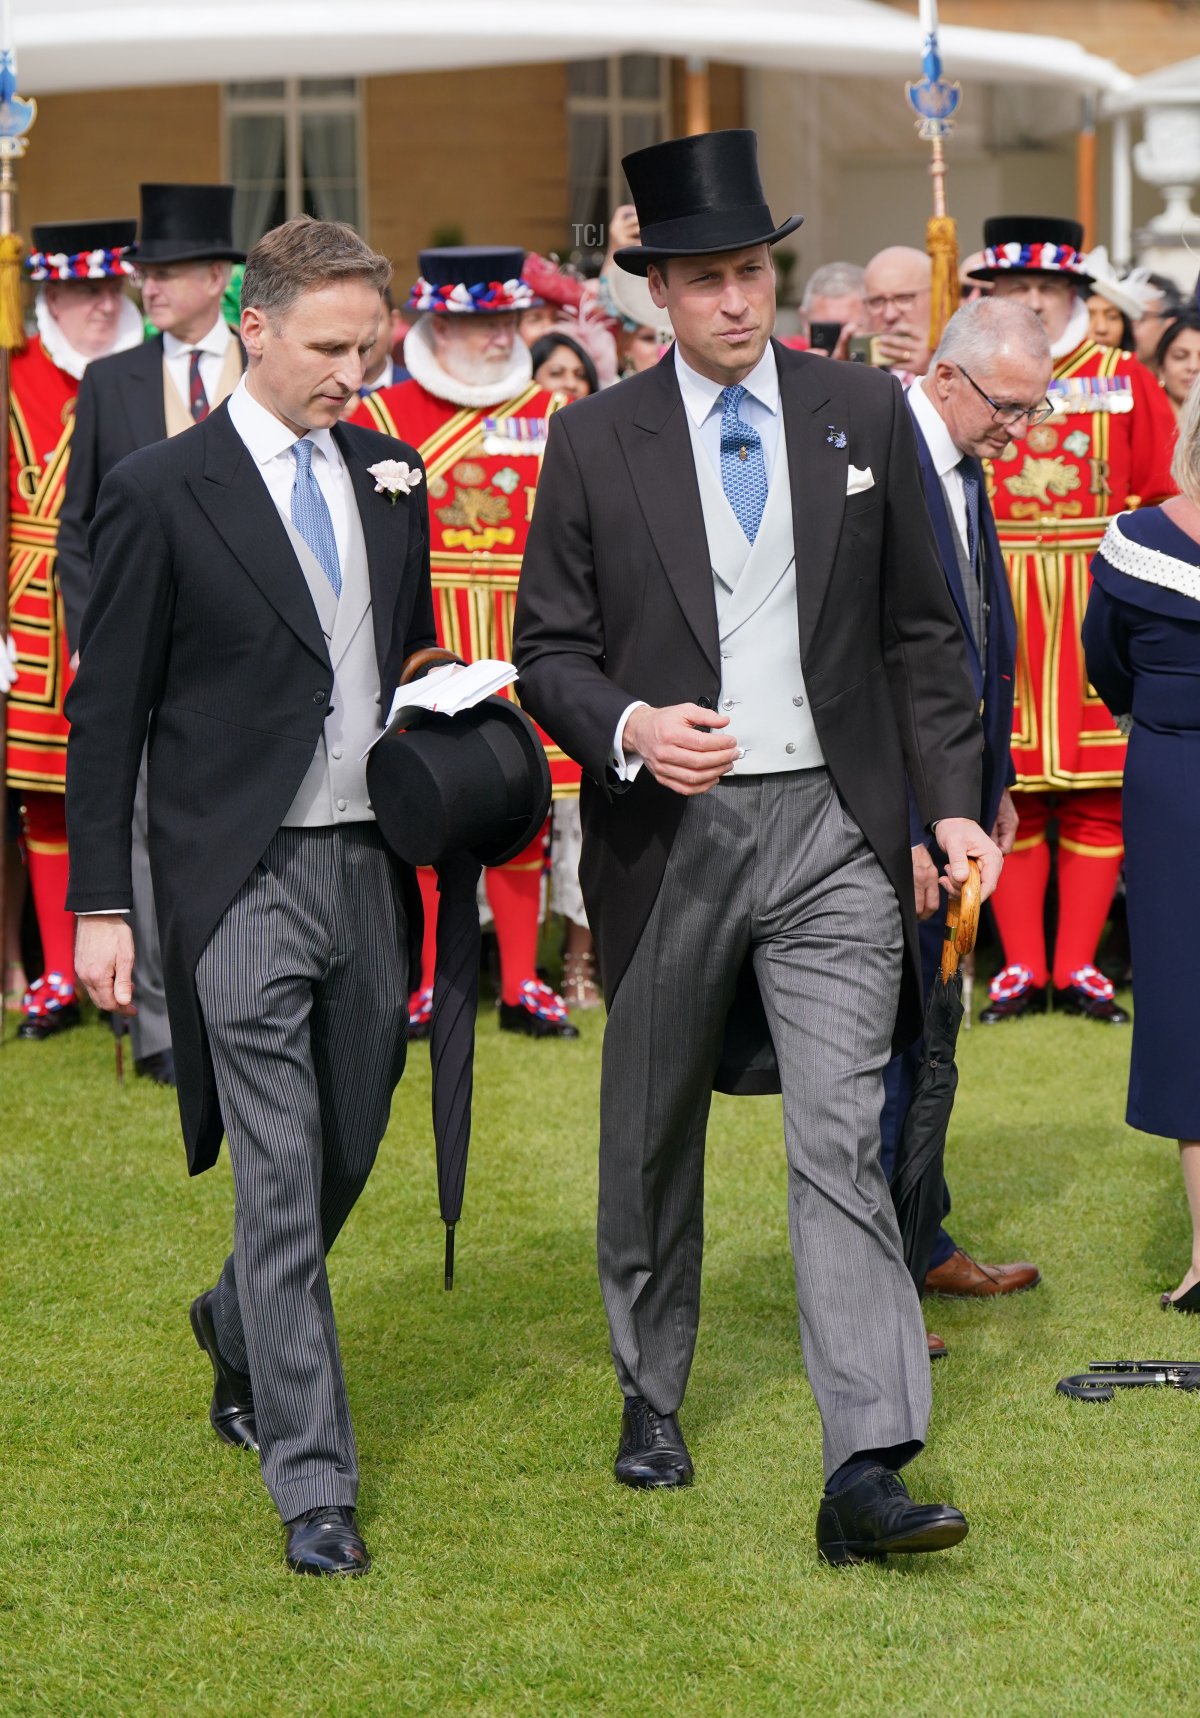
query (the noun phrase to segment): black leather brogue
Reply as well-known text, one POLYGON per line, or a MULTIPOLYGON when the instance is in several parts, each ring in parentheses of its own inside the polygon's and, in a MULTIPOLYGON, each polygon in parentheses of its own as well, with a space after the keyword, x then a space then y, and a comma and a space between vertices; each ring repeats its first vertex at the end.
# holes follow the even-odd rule
POLYGON ((958 1544, 969 1532, 964 1514, 949 1505, 914 1503, 899 1475, 880 1466, 872 1466, 853 1484, 837 1494, 823 1496, 815 1525, 819 1557, 834 1566, 884 1561, 889 1552, 913 1553, 943 1550, 958 1544))
POLYGON ((227 1444, 259 1452, 250 1376, 229 1366, 222 1357, 218 1348, 211 1306, 213 1291, 209 1290, 192 1302, 189 1317, 198 1346, 208 1355, 213 1366, 214 1386, 209 1416, 214 1432, 227 1444))
POLYGON ((664 1488, 684 1486, 692 1481, 694 1468, 675 1414, 659 1415, 642 1396, 625 1398, 619 1447, 614 1469, 617 1480, 634 1488, 664 1488))

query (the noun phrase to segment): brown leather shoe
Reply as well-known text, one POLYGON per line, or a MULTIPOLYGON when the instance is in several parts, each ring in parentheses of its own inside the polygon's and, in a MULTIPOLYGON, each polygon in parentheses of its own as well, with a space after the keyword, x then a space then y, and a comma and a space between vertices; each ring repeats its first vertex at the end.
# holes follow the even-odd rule
POLYGON ((930 1360, 945 1357, 948 1353, 948 1349, 943 1337, 927 1331, 927 1340, 928 1352, 930 1360))
POLYGON ((1040 1272, 1034 1264, 1024 1261, 1000 1265, 988 1265, 977 1262, 959 1247, 945 1262, 929 1271, 924 1282, 924 1292, 948 1297, 986 1297, 1013 1293, 1035 1287, 1041 1280, 1040 1272))

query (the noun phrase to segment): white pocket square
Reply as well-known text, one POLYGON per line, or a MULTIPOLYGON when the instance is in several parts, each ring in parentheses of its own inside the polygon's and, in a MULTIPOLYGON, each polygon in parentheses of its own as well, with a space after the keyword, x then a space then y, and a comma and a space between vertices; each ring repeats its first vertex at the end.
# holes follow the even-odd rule
POLYGON ((870 467, 860 469, 851 464, 848 468, 845 494, 849 495, 864 491, 874 486, 874 478, 870 467))

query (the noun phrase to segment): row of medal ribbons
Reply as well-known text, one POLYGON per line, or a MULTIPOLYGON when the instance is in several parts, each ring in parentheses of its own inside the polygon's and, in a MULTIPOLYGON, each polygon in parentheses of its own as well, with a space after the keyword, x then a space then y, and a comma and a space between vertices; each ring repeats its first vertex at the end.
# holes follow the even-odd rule
POLYGON ((1133 410, 1134 404, 1131 380, 1126 375, 1108 378, 1084 376, 1052 380, 1046 395, 1060 415, 1101 412, 1123 413, 1133 410))

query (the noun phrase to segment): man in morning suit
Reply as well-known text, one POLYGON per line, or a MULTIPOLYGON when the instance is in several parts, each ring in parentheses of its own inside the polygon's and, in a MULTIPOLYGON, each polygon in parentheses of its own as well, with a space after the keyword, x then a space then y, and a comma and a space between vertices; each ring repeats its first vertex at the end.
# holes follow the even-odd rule
MULTIPOLYGON (((241 345, 222 316, 222 300, 234 261, 244 260, 232 237, 233 189, 232 185, 143 184, 135 265, 146 316, 160 332, 104 367, 91 366, 77 402, 68 480, 63 503, 56 570, 71 651, 76 652, 93 576, 88 537, 102 480, 128 453, 189 429, 232 392, 245 366, 241 345)), ((136 1013, 128 1023, 137 1071, 164 1085, 175 1081, 159 936, 147 849, 146 774, 142 768, 134 810, 132 923, 139 956, 135 975, 136 1013)))
MULTIPOLYGON (((1016 648, 1016 621, 981 464, 1051 414, 1045 395, 1053 371, 1048 339, 1034 312, 1009 300, 979 299, 957 312, 947 325, 928 372, 905 395, 914 421, 922 482, 946 581, 959 620, 984 728, 981 822, 1006 855, 1012 848, 1018 822, 1009 788, 1014 778, 1010 748, 1016 648)), ((1033 1287, 1041 1278, 1036 1266, 1026 1261, 996 1265, 982 1264, 957 1246, 943 1226, 935 1241, 924 1290, 950 1296, 990 1297, 1033 1287)), ((940 963, 946 908, 932 851, 936 845, 913 804, 910 808, 913 869, 924 984, 928 988, 940 963)), ((919 1041, 893 1059, 885 1072, 882 1135, 883 1166, 889 1180, 923 1048, 919 1041)), ((947 1352, 940 1337, 929 1335, 930 1354, 947 1352)), ((950 1211, 949 1192, 943 1191, 944 1210, 950 1211)))
POLYGON ((221 1438, 259 1450, 264 1481, 287 1526, 287 1562, 301 1573, 355 1574, 369 1566, 354 1510, 359 1474, 324 1260, 370 1172, 405 1058, 409 948, 421 946, 416 880, 388 858, 367 796, 363 750, 379 729, 406 659, 435 645, 425 493, 415 450, 379 433, 338 422, 376 337, 391 266, 346 226, 301 217, 265 235, 247 260, 241 328, 249 369, 227 402, 188 432, 130 455, 103 482, 90 541, 95 574, 69 712, 68 801, 72 909, 79 913, 78 970, 98 1006, 128 1010, 131 995, 130 824, 139 760, 149 726, 150 849, 163 941, 182 1121, 192 1174, 212 1166, 225 1130, 234 1176, 234 1246, 217 1283, 191 1307, 193 1332, 215 1368, 211 1420, 221 1438), (419 475, 396 499, 377 493, 370 466, 401 459, 419 475))
POLYGON ((617 254, 670 314, 677 343, 656 367, 553 418, 518 600, 514 646, 524 706, 584 768, 582 880, 609 1003, 601 1093, 599 1268, 624 1411, 615 1475, 630 1486, 685 1485, 694 1471, 677 1419, 693 1354, 699 1314, 704 1138, 712 1088, 783 1091, 791 1234, 805 1363, 823 1420, 826 1491, 816 1521, 819 1553, 834 1564, 956 1544, 968 1529, 956 1508, 914 1505, 896 1471, 923 1447, 930 1406, 929 1364, 917 1295, 907 1274, 879 1157, 881 1077, 894 1031, 912 1038, 920 1022, 919 966, 908 832, 906 773, 960 883, 976 855, 987 892, 999 875, 1000 853, 972 819, 979 806, 980 724, 957 619, 939 568, 901 388, 883 373, 785 349, 770 340, 776 305, 770 245, 800 223, 774 225, 760 185, 754 132, 739 130, 674 139, 625 158, 642 242, 617 254))

